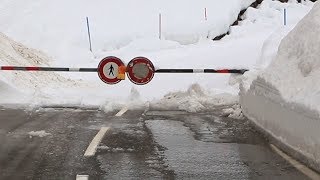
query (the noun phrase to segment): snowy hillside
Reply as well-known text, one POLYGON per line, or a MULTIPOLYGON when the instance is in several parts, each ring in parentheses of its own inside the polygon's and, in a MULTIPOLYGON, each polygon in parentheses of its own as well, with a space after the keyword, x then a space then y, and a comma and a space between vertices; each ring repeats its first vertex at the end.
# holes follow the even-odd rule
POLYGON ((181 44, 193 44, 206 37, 213 38, 227 32, 230 26, 237 18, 239 12, 251 4, 255 0, 230 0, 226 1, 216 0, 195 1, 189 0, 157 0, 153 1, 145 0, 127 1, 129 0, 113 0, 109 1, 101 0, 96 1, 76 0, 63 1, 65 0, 46 1, 36 0, 32 1, 18 0, 0 0, 0 31, 31 47, 41 50, 48 54, 55 59, 57 64, 68 64, 76 66, 80 64, 85 64, 92 61, 94 57, 89 51, 88 45, 86 21, 85 17, 89 17, 92 32, 93 48, 95 52, 104 52, 121 48, 128 45, 131 41, 142 39, 158 39, 159 24, 158 16, 160 12, 162 15, 162 31, 164 39, 177 42, 181 44), (205 19, 205 8, 207 8, 207 22, 205 19))
MULTIPOLYGON (((1 103, 37 103, 37 101, 41 101, 49 98, 52 94, 47 91, 59 91, 57 87, 61 88, 80 87, 82 83, 72 80, 63 77, 55 73, 49 72, 9 72, 1 71, 0 81, 1 83, 0 91, 2 95, 1 103)), ((8 37, 1 33, 0 34, 0 59, 1 65, 33 66, 49 66, 50 60, 48 57, 41 52, 37 50, 29 48, 21 44, 14 41, 8 37)))
MULTIPOLYGON (((126 62, 137 56, 145 56, 152 60, 157 67, 164 68, 247 68, 252 69, 259 58, 264 41, 273 33, 286 28, 283 24, 283 9, 287 8, 288 14, 288 27, 292 27, 309 11, 314 3, 308 2, 301 4, 294 2, 284 4, 276 1, 265 0, 258 9, 249 8, 244 16, 245 20, 230 29, 231 34, 220 41, 214 42, 206 36, 213 37, 229 29, 229 25, 237 19, 239 11, 251 4, 252 0, 208 1, 183 3, 179 1, 156 1, 152 2, 143 0, 133 2, 125 1, 98 1, 94 3, 87 1, 46 1, 0 0, 0 31, 29 47, 36 48, 46 53, 51 58, 45 58, 39 65, 71 67, 96 67, 102 58, 112 55, 119 57, 126 62), (89 52, 85 19, 87 15, 90 19, 94 53, 89 52), (158 40, 158 17, 160 11, 163 19, 163 40, 158 40), (204 8, 207 8, 208 21, 204 20, 204 8)), ((113 86, 107 85, 100 81, 96 73, 58 73, 63 77, 77 82, 73 87, 45 80, 49 74, 36 73, 26 74, 27 80, 31 75, 47 82, 34 81, 33 86, 44 88, 36 88, 37 92, 51 99, 44 102, 89 104, 100 105, 116 101, 117 102, 137 99, 142 102, 158 99, 171 92, 177 92, 189 90, 180 97, 190 98, 193 100, 177 100, 191 104, 199 101, 199 105, 194 109, 207 106, 207 102, 203 102, 204 97, 198 97, 202 94, 189 93, 195 83, 200 85, 207 96, 211 97, 222 93, 238 94, 237 82, 239 77, 232 77, 229 83, 229 75, 205 74, 156 74, 151 83, 144 86, 136 86, 127 80, 113 86), (84 83, 85 87, 79 88, 79 80, 84 83)), ((17 63, 0 60, 2 65, 25 65, 25 60, 17 59, 17 63)), ((14 72, 1 72, 7 76, 13 76, 14 72)), ((21 84, 17 83, 13 87, 20 89, 21 84)), ((2 80, 12 85, 12 80, 2 80)), ((17 53, 12 50, 5 53, 17 53)), ((224 102, 217 99, 218 103, 224 102)), ((40 97, 37 93, 34 97, 40 97)), ((164 99, 172 95, 168 94, 164 99)), ((30 65, 34 65, 31 60, 30 65)))

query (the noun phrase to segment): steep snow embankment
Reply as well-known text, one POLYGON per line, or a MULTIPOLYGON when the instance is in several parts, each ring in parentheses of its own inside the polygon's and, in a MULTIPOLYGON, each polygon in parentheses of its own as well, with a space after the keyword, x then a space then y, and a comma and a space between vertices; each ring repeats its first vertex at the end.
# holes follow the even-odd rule
MULTIPOLYGON (((0 71, 0 90, 1 94, 0 103, 36 103, 41 100, 50 99, 49 94, 46 94, 44 89, 51 87, 51 92, 66 87, 70 87, 80 85, 79 83, 65 78, 60 76, 55 73, 51 72, 17 72, 19 71, 12 72, 4 71, 0 71)), ((0 64, 3 65, 30 66, 48 66, 49 62, 49 58, 39 51, 25 47, 25 46, 12 40, 8 37, 1 33, 0 34, 0 64)))
MULTIPOLYGON (((305 17, 298 24, 281 42, 276 57, 266 49, 263 58, 274 58, 268 67, 259 72, 254 76, 250 75, 246 75, 250 80, 242 85, 240 96, 240 100, 244 114, 250 118, 259 126, 264 129, 267 133, 275 138, 280 146, 292 155, 316 169, 320 171, 320 133, 319 129, 320 125, 320 84, 318 83, 320 76, 320 63, 319 59, 320 55, 319 48, 320 50, 320 3, 316 3, 310 13, 305 17)), ((272 41, 278 41, 276 35, 272 41)), ((264 63, 268 61, 262 60, 264 63)))

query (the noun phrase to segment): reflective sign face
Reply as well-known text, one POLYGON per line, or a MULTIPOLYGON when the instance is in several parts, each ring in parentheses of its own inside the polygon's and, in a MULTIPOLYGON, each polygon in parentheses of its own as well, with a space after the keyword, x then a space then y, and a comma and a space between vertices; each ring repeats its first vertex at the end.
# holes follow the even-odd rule
POLYGON ((119 70, 119 68, 120 66, 124 66, 124 64, 120 59, 116 57, 110 56, 111 57, 107 57, 102 60, 101 61, 98 66, 98 74, 101 80, 106 83, 109 84, 115 84, 120 82, 122 80, 118 78, 119 70))
POLYGON ((148 74, 150 70, 147 64, 143 63, 137 63, 133 65, 133 75, 138 78, 140 79, 144 79, 148 77, 148 74))
POLYGON ((118 75, 118 67, 119 67, 116 63, 112 62, 108 62, 103 68, 103 74, 109 79, 113 79, 117 77, 118 75))
POLYGON ((130 81, 138 85, 143 85, 149 83, 152 79, 154 75, 155 69, 152 63, 149 59, 142 57, 137 57, 130 61, 127 67, 127 74, 130 81))

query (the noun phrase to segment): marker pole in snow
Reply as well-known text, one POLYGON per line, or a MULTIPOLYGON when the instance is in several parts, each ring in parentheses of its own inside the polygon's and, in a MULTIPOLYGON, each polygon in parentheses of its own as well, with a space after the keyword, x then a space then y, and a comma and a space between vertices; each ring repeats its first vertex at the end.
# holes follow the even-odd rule
POLYGON ((92 46, 91 39, 91 35, 90 31, 89 20, 87 16, 86 18, 87 26, 88 36, 90 49, 91 53, 92 51, 92 46))
POLYGON ((287 23, 287 9, 285 7, 284 12, 284 24, 286 27, 287 23))
POLYGON ((205 21, 207 21, 207 8, 205 8, 205 21))
POLYGON ((161 41, 162 27, 162 17, 160 12, 159 14, 159 38, 161 41))

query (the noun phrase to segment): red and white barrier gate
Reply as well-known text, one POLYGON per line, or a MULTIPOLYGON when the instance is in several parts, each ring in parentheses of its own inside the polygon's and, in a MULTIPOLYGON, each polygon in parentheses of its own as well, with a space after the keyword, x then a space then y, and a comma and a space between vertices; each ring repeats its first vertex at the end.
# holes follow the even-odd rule
POLYGON ((72 68, 50 67, 31 67, 9 66, 1 66, 0 70, 7 71, 43 71, 76 72, 97 72, 100 79, 104 82, 108 84, 115 84, 125 79, 125 73, 126 73, 130 81, 138 85, 145 85, 151 81, 155 73, 224 73, 239 74, 243 74, 249 70, 245 69, 155 69, 153 63, 148 59, 144 57, 137 57, 133 59, 129 62, 127 66, 118 58, 113 56, 109 56, 101 60, 97 68, 72 68))

